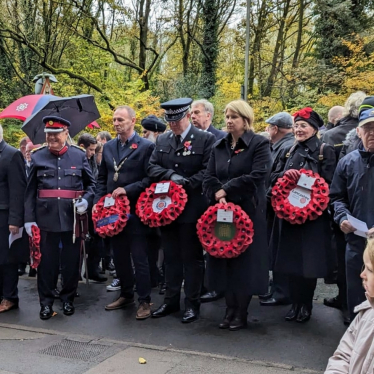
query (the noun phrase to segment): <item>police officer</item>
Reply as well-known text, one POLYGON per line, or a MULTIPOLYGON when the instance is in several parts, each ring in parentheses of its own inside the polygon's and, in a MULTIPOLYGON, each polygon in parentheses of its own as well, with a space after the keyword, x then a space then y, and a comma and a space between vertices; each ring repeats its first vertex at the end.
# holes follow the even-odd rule
POLYGON ((197 236, 196 229, 197 220, 208 207, 206 198, 202 193, 202 184, 203 176, 209 160, 212 145, 215 141, 215 137, 211 134, 195 128, 190 122, 190 106, 193 99, 187 98, 182 98, 163 103, 161 107, 165 110, 165 120, 169 123, 171 131, 157 137, 155 149, 151 157, 148 169, 148 175, 157 181, 166 180, 171 180, 184 187, 188 196, 188 200, 183 212, 174 222, 167 226, 161 227, 162 242, 165 256, 165 272, 167 288, 164 303, 157 310, 152 313, 152 317, 163 317, 180 309, 180 300, 181 286, 184 278, 185 302, 185 312, 181 322, 188 323, 199 318, 200 298, 204 264, 202 248, 197 236))
POLYGON ((33 235, 31 229, 32 225, 38 226, 41 234, 40 248, 42 257, 38 270, 38 289, 41 307, 40 318, 44 320, 51 318, 53 314, 54 291, 58 278, 60 263, 63 287, 59 294, 63 304, 63 314, 68 315, 74 314, 75 309, 73 303, 78 284, 79 276, 80 250, 80 239, 76 238, 73 243, 74 221, 75 209, 82 213, 87 209, 88 203, 94 197, 95 182, 86 157, 85 151, 78 147, 67 144, 70 122, 57 116, 43 117, 45 125, 46 141, 47 145, 39 148, 33 152, 31 167, 25 198, 25 228, 29 236, 33 235), (62 249, 58 248, 62 242, 62 249))

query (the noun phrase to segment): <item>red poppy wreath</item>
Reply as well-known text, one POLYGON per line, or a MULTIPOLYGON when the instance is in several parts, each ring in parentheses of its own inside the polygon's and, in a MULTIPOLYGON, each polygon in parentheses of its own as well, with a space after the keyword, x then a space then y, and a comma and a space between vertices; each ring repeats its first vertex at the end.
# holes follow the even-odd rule
POLYGON ((187 200, 187 195, 183 187, 171 181, 162 181, 158 183, 154 183, 141 194, 136 205, 136 213, 143 223, 151 227, 158 227, 167 225, 174 221, 184 210, 187 200), (169 184, 168 192, 160 193, 156 193, 157 186, 162 184, 169 184))
POLYGON ((329 188, 325 180, 317 173, 312 172, 314 171, 301 169, 300 171, 300 176, 305 175, 308 177, 315 178, 314 183, 307 189, 297 184, 299 180, 293 180, 286 175, 278 179, 272 190, 272 195, 271 202, 276 215, 280 218, 285 220, 293 224, 302 224, 306 222, 306 220, 314 220, 318 218, 328 206, 329 198, 329 188))
POLYGON ((211 256, 219 258, 233 258, 238 256, 243 253, 252 242, 254 233, 253 224, 248 215, 243 211, 241 207, 232 203, 223 204, 222 202, 208 208, 206 212, 199 218, 197 225, 197 235, 203 247, 211 256), (232 223, 217 222, 217 214, 220 209, 233 212, 232 219, 232 223))
POLYGON ((116 235, 121 232, 126 225, 128 220, 128 216, 130 212, 130 204, 128 199, 126 195, 121 195, 115 198, 115 204, 107 207, 103 206, 106 198, 111 198, 112 194, 107 194, 100 199, 96 205, 96 211, 92 213, 92 218, 94 225, 94 227, 99 236, 104 237, 111 237, 116 235))
POLYGON ((30 254, 31 262, 31 268, 36 269, 39 265, 41 260, 40 243, 41 238, 40 234, 40 230, 36 225, 32 225, 31 228, 32 233, 32 237, 29 237, 30 254))

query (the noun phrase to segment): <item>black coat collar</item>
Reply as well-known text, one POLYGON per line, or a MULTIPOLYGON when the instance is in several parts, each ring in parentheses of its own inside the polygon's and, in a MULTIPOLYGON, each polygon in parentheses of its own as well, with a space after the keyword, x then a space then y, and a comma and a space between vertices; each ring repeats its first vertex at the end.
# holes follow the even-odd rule
POLYGON ((182 150, 184 147, 184 143, 187 141, 191 141, 192 144, 195 138, 196 139, 198 135, 201 130, 198 130, 195 126, 191 124, 191 126, 190 130, 187 134, 187 136, 183 139, 182 143, 177 146, 175 139, 175 136, 173 132, 168 136, 168 142, 173 149, 178 150, 182 150))
POLYGON ((299 146, 301 147, 308 148, 311 152, 315 152, 320 146, 320 142, 317 136, 318 135, 315 135, 303 142, 298 142, 299 146))
MULTIPOLYGON (((255 133, 251 130, 244 132, 242 136, 239 138, 238 143, 239 146, 244 145, 247 149, 249 146, 249 145, 253 138, 255 134, 253 134, 255 133)), ((231 134, 229 134, 223 138, 217 143, 217 147, 226 146, 226 144, 231 144, 232 138, 231 134)))

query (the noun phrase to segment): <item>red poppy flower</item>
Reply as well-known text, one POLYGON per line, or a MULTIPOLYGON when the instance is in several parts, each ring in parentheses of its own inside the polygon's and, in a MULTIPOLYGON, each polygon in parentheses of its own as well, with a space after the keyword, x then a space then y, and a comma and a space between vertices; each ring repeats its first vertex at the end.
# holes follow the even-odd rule
POLYGON ((138 147, 138 145, 134 143, 131 145, 131 149, 137 149, 138 147))

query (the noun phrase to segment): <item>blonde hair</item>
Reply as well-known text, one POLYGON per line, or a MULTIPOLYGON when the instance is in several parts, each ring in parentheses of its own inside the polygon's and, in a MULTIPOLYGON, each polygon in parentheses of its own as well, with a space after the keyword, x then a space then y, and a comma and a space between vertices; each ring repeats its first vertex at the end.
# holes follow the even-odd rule
POLYGON ((370 239, 368 239, 366 247, 364 253, 366 252, 368 255, 370 259, 370 261, 374 269, 374 239, 372 238, 370 239))
POLYGON ((346 101, 344 105, 344 109, 343 116, 350 116, 354 118, 358 118, 359 110, 359 108, 363 101, 367 95, 362 91, 358 91, 356 92, 351 94, 346 101))
POLYGON ((254 116, 254 112, 252 108, 246 101, 242 100, 234 100, 227 104, 224 111, 225 115, 227 112, 227 110, 231 110, 237 113, 241 117, 242 117, 245 122, 245 126, 244 127, 245 131, 252 130, 253 130, 254 116))

